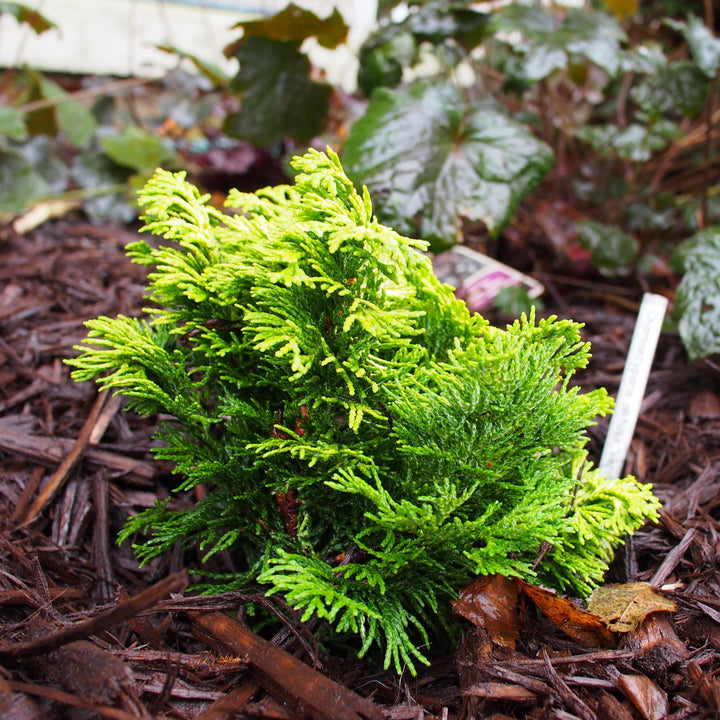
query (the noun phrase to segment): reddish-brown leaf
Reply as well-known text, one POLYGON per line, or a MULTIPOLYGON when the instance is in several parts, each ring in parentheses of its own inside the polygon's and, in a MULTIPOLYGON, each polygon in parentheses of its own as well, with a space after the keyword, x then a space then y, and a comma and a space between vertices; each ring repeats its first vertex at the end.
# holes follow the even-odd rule
POLYGON ((519 591, 517 579, 496 575, 480 576, 461 591, 457 600, 452 603, 454 611, 475 625, 484 629, 495 644, 514 649, 520 630, 517 606, 519 591))
POLYGON ((620 674, 617 679, 618 686, 632 703, 645 720, 661 720, 667 716, 669 709, 667 694, 645 675, 628 675, 620 674))
POLYGON ((521 589, 535 604, 557 627, 583 647, 614 647, 616 643, 613 635, 597 616, 578 607, 572 602, 547 589, 519 581, 521 589))

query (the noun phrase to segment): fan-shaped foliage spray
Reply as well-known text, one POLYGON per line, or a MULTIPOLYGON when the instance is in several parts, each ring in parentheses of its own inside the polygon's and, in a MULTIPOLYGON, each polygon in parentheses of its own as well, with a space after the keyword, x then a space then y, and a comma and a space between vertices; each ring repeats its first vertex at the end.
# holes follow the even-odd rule
POLYGON ((647 484, 604 477, 585 460, 586 428, 612 407, 605 390, 582 393, 569 382, 588 363, 589 349, 573 321, 524 317, 502 331, 469 311, 436 277, 418 242, 400 236, 374 219, 368 193, 358 194, 334 154, 311 151, 295 160, 296 184, 228 195, 232 215, 213 209, 183 175, 158 171, 141 193, 146 231, 166 238, 157 248, 140 241, 128 247, 134 261, 150 266, 149 295, 156 305, 145 319, 103 317, 87 322, 90 332, 73 364, 75 380, 92 379, 125 395, 134 411, 171 417, 159 426, 157 457, 174 462, 181 492, 203 483, 210 491, 190 509, 173 510, 167 500, 130 519, 123 536, 146 532, 136 551, 143 561, 165 551, 179 540, 211 554, 229 548, 243 568, 220 587, 259 584, 271 593, 280 592, 291 605, 361 637, 363 653, 377 640, 385 649, 386 666, 426 660, 418 648, 433 621, 475 574, 499 573, 582 593, 598 583, 621 539, 657 513, 658 503, 647 484))

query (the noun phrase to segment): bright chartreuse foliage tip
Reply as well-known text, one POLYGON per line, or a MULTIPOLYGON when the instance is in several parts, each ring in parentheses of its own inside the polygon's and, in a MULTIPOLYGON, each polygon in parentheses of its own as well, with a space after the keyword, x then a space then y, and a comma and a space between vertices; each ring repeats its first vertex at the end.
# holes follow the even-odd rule
POLYGON ((402 237, 375 219, 367 192, 357 193, 334 154, 312 151, 295 159, 296 184, 228 195, 232 215, 215 210, 182 173, 157 172, 140 195, 146 231, 166 238, 157 248, 138 241, 128 248, 134 261, 150 266, 148 319, 102 317, 88 322, 89 333, 72 364, 76 381, 95 379, 125 396, 134 411, 171 417, 159 426, 157 457, 174 462, 183 492, 203 483, 210 491, 190 509, 174 510, 167 500, 130 519, 122 537, 146 533, 135 552, 144 561, 168 550, 176 541, 200 546, 207 555, 229 548, 242 570, 223 581, 222 589, 256 583, 271 593, 281 592, 291 606, 327 620, 337 631, 358 634, 364 652, 376 641, 385 649, 385 666, 427 661, 419 647, 460 588, 478 574, 499 573, 585 594, 598 583, 622 538, 656 516, 659 504, 648 484, 604 477, 585 460, 586 428, 613 405, 604 389, 583 393, 569 381, 589 360, 589 348, 573 321, 523 317, 504 330, 492 327, 436 280, 429 260, 415 249, 423 243, 402 237))

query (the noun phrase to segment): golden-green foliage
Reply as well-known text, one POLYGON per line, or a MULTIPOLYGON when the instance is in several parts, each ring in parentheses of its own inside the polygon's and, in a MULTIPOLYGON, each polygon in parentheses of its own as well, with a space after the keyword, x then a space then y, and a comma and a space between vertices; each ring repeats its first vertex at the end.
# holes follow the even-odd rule
POLYGON ((385 649, 386 666, 426 661, 418 646, 460 588, 476 574, 498 573, 586 593, 602 576, 617 544, 657 512, 658 503, 647 485, 604 477, 585 462, 586 428, 611 409, 611 400, 602 389, 583 394, 568 381, 589 359, 589 349, 571 320, 522 318, 504 330, 491 327, 438 282, 427 259, 413 247, 422 244, 400 236, 374 219, 369 196, 355 191, 334 154, 311 151, 293 161, 299 173, 294 186, 270 188, 253 194, 230 193, 231 215, 214 210, 183 175, 158 171, 141 195, 147 230, 170 241, 155 248, 142 241, 128 248, 135 261, 151 266, 149 292, 157 306, 147 322, 124 317, 89 320, 89 336, 72 363, 76 380, 92 379, 125 395, 136 412, 171 415, 159 430, 158 458, 174 461, 183 491, 203 482, 211 491, 190 510, 172 511, 165 502, 131 519, 122 537, 144 530, 148 538, 135 548, 143 561, 165 551, 178 540, 202 547, 207 555, 229 547, 243 568, 225 587, 259 582, 269 593, 281 592, 290 604, 363 638, 362 653, 377 640, 385 649), (552 549, 536 562, 547 543, 552 549))

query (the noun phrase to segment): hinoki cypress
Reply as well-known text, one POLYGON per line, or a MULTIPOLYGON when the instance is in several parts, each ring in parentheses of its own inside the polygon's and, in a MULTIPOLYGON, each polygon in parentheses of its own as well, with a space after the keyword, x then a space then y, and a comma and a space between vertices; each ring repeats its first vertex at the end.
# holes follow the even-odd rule
POLYGON ((157 171, 140 195, 146 231, 165 237, 166 244, 133 243, 127 250, 135 262, 150 266, 148 319, 102 317, 88 322, 89 334, 72 364, 76 381, 93 380, 124 395, 135 412, 170 417, 159 425, 157 457, 174 462, 183 492, 203 483, 210 491, 190 509, 174 510, 166 500, 130 519, 120 539, 142 532, 147 539, 134 547, 141 561, 153 558, 177 542, 200 546, 207 556, 229 548, 242 570, 221 582, 222 589, 257 584, 271 593, 281 592, 290 605, 362 637, 362 654, 376 641, 385 648, 385 666, 426 662, 420 645, 458 590, 477 574, 498 573, 585 594, 599 582, 622 538, 657 515, 658 503, 648 484, 602 476, 586 459, 587 427, 611 410, 612 401, 603 389, 582 393, 569 381, 589 360, 589 348, 573 321, 523 317, 502 331, 468 310, 435 276, 419 241, 404 238, 375 220, 367 192, 357 194, 335 155, 311 151, 295 160, 296 184, 228 195, 229 214, 218 211, 180 174, 157 171))

